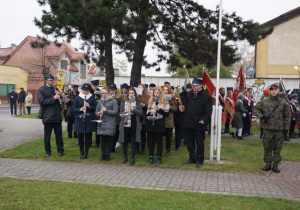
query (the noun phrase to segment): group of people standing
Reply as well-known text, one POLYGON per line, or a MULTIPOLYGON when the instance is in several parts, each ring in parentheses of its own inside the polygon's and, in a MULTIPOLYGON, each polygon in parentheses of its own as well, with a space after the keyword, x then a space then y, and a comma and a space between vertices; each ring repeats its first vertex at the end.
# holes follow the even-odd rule
POLYGON ((30 114, 31 112, 32 103, 33 97, 30 91, 27 91, 27 94, 24 90, 24 88, 21 88, 21 90, 19 94, 16 93, 14 87, 12 87, 10 92, 8 93, 7 97, 9 101, 10 105, 11 113, 12 116, 13 114, 17 115, 17 102, 19 105, 19 115, 26 114, 25 110, 25 106, 27 110, 27 114, 30 114))
POLYGON ((50 74, 45 77, 46 85, 39 89, 38 99, 41 106, 40 117, 43 121, 45 128, 45 143, 46 157, 51 155, 50 137, 51 133, 49 130, 53 128, 56 135, 56 141, 58 153, 61 157, 64 153, 63 146, 63 141, 61 136, 61 115, 57 116, 59 111, 61 102, 66 103, 65 112, 67 118, 68 126, 68 137, 72 138, 74 131, 74 137, 77 137, 80 150, 80 154, 79 159, 87 159, 90 146, 92 145, 92 133, 96 131, 96 142, 95 146, 99 147, 101 141, 101 156, 100 161, 110 161, 110 155, 115 149, 117 143, 122 144, 123 154, 124 156, 122 162, 124 164, 130 161, 130 165, 134 165, 136 154, 145 154, 145 148, 149 147, 149 157, 148 164, 161 164, 163 156, 163 137, 166 136, 166 151, 165 156, 171 156, 171 144, 173 133, 173 128, 175 125, 175 150, 178 151, 184 135, 190 158, 183 164, 196 164, 197 169, 203 166, 204 158, 204 144, 206 124, 210 121, 212 109, 212 98, 202 87, 202 80, 194 79, 192 84, 187 84, 185 90, 179 94, 179 92, 172 90, 169 82, 165 82, 164 86, 158 87, 154 84, 150 84, 148 89, 145 85, 141 84, 136 87, 129 87, 126 83, 122 84, 119 90, 114 83, 108 87, 98 88, 99 81, 92 81, 91 84, 86 83, 82 85, 80 94, 78 91, 78 86, 73 86, 68 95, 63 96, 62 93, 54 88, 53 83, 54 77, 50 74), (131 154, 129 158, 128 154, 128 149, 129 143, 131 146, 131 154), (155 146, 158 148, 155 153, 155 146))

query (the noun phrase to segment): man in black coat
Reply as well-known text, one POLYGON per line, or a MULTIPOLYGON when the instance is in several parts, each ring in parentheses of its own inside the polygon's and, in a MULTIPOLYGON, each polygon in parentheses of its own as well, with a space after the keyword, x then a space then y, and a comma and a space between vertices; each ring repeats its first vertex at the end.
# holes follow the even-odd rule
POLYGON ((18 97, 17 93, 16 93, 14 88, 12 86, 11 91, 12 92, 9 92, 7 97, 9 98, 11 113, 12 116, 13 114, 13 108, 14 110, 15 115, 17 115, 16 107, 16 103, 18 99, 18 97))
POLYGON ((21 92, 20 90, 18 101, 19 105, 20 115, 22 115, 22 111, 23 109, 23 114, 25 114, 25 105, 26 91, 25 93, 24 88, 21 88, 21 92))
POLYGON ((185 109, 184 121, 186 130, 186 136, 185 141, 186 139, 187 146, 189 153, 189 159, 183 164, 189 164, 196 163, 196 167, 200 169, 203 165, 204 159, 204 147, 205 133, 206 123, 210 121, 211 116, 212 112, 212 98, 202 87, 202 80, 198 79, 194 79, 192 83, 192 91, 187 94, 185 109), (195 140, 197 145, 196 152, 195 151, 195 140))
POLYGON ((44 157, 49 157, 51 154, 51 148, 50 139, 53 128, 54 130, 56 141, 57 150, 59 156, 64 156, 64 148, 62 136, 62 126, 61 105, 59 99, 62 99, 60 91, 53 86, 54 82, 54 78, 52 74, 48 74, 50 75, 45 76, 46 84, 39 89, 38 94, 38 101, 41 107, 39 117, 41 118, 44 125, 44 144, 46 153, 44 157))

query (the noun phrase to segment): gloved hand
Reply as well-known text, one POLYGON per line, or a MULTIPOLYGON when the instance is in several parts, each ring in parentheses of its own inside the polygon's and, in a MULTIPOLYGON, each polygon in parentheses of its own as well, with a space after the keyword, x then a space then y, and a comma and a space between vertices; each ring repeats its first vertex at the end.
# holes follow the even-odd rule
POLYGON ((243 112, 242 117, 246 117, 246 113, 244 113, 243 112))
POLYGON ((263 116, 262 115, 261 119, 263 122, 267 122, 269 119, 269 117, 263 116))

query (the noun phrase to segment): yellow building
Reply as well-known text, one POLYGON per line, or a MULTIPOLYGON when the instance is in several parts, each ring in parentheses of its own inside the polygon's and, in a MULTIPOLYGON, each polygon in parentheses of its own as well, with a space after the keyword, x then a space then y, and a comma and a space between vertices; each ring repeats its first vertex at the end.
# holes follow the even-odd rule
POLYGON ((12 87, 14 87, 16 92, 19 93, 21 88, 24 88, 25 91, 27 91, 27 86, 28 74, 27 70, 23 69, 19 67, 10 66, 0 65, 0 98, 3 103, 7 102, 7 95, 10 91, 12 87))
POLYGON ((297 8, 281 15, 261 25, 263 28, 274 27, 273 33, 264 39, 258 42, 256 46, 255 56, 256 78, 279 78, 280 75, 283 78, 299 78, 300 76, 298 72, 293 68, 297 65, 300 70, 300 7, 297 8))

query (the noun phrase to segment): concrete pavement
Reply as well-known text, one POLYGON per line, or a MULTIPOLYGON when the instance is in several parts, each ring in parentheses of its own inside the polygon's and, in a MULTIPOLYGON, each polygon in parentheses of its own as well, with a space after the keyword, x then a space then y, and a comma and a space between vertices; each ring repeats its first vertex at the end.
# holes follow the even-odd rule
MULTIPOLYGON (((8 159, 0 158, 0 177, 7 177, 27 179, 52 180, 93 184, 128 187, 135 188, 164 190, 183 191, 235 195, 256 196, 291 199, 300 201, 300 184, 299 180, 300 168, 300 164, 284 162, 279 166, 282 172, 278 174, 270 173, 265 176, 250 175, 235 173, 220 172, 197 170, 165 169, 149 167, 137 167, 102 164, 93 164, 62 162, 39 161, 15 159, 8 159)), ((43 126, 41 120, 35 119, 18 118, 4 115, 0 120, 0 129, 3 129, 0 133, 0 152, 26 142, 39 138, 43 136, 43 126)), ((67 124, 63 122, 63 128, 67 124)))

